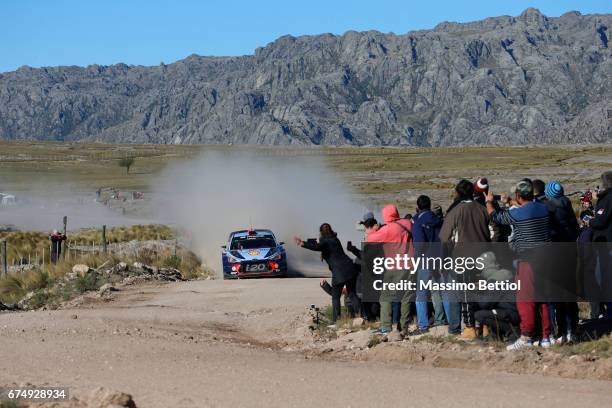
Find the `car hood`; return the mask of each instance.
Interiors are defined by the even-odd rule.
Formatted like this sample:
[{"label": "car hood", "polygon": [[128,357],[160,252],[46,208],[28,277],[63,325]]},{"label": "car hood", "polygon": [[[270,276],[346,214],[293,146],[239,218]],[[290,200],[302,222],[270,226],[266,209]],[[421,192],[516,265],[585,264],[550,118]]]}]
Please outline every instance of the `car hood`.
[{"label": "car hood", "polygon": [[275,248],[258,248],[256,249],[233,250],[229,252],[233,256],[247,260],[255,260],[264,259],[271,255]]}]

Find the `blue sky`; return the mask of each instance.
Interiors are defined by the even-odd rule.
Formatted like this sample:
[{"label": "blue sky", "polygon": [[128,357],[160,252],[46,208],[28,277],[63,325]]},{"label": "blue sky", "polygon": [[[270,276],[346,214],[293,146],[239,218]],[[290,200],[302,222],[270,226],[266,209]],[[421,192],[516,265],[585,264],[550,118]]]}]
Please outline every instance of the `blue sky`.
[{"label": "blue sky", "polygon": [[384,32],[404,33],[411,30],[430,28],[443,21],[471,21],[498,15],[516,15],[529,6],[539,8],[545,15],[556,16],[570,10],[577,10],[583,13],[612,13],[612,0],[573,1],[563,0],[532,1],[512,0],[439,1],[349,0],[308,0],[302,1],[282,0],[224,1],[112,0],[97,1],[41,0],[0,0],[0,72],[13,70],[23,65],[35,66],[110,64],[121,62],[132,64],[153,65],[172,62],[194,53],[202,55],[236,55],[251,54],[256,47],[264,45],[284,34],[300,35],[330,32],[340,34],[349,30],[365,30],[374,29]]}]

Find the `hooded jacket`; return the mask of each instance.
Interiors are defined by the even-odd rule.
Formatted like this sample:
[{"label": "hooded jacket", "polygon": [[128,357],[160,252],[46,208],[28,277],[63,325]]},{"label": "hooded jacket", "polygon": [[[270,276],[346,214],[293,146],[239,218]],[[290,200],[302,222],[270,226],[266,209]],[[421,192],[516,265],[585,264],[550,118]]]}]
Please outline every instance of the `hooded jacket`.
[{"label": "hooded jacket", "polygon": [[543,202],[548,206],[551,220],[551,240],[554,242],[575,242],[579,233],[579,227],[571,202],[568,197],[562,195],[561,197],[549,199]]},{"label": "hooded jacket", "polygon": [[611,189],[607,189],[604,191],[599,193],[597,204],[594,211],[595,215],[589,224],[593,231],[593,242],[612,242],[612,193]]},{"label": "hooded jacket", "polygon": [[412,235],[412,231],[413,225],[409,220],[400,218],[398,209],[394,204],[388,204],[383,209],[383,219],[385,224],[376,231],[370,232],[367,237],[367,242],[372,243],[385,243],[384,250],[386,257],[394,257],[398,254],[402,255],[405,254],[413,255],[414,249],[411,244],[413,240]]},{"label": "hooded jacket", "polygon": [[400,218],[398,209],[394,204],[388,204],[383,209],[383,219],[385,224],[376,231],[369,233],[367,238],[367,242],[394,243],[399,243],[407,245],[412,241],[412,224],[409,220]]}]

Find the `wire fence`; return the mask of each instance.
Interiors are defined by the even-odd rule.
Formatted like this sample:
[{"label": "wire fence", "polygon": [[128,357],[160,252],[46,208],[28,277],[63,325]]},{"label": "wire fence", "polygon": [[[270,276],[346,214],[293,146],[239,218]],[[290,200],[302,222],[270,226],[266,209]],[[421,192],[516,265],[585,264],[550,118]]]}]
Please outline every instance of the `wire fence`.
[{"label": "wire fence", "polygon": [[[72,264],[87,258],[104,256],[106,257],[113,256],[124,259],[146,259],[157,263],[170,256],[179,257],[182,264],[183,257],[178,250],[178,239],[119,242],[111,243],[105,240],[73,240],[67,239],[54,242],[50,239],[49,245],[32,251],[24,252],[11,251],[11,244],[10,239],[0,240],[0,276],[10,273],[26,272],[37,269],[44,271],[47,266],[63,263]],[[102,229],[102,236],[105,237],[105,225]]]}]

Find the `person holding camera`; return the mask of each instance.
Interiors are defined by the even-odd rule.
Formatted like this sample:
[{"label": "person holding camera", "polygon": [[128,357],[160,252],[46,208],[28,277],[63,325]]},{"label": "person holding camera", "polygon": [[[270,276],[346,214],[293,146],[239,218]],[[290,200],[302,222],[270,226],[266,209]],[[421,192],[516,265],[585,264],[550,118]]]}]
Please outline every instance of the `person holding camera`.
[{"label": "person holding camera", "polygon": [[357,271],[351,258],[345,253],[341,243],[336,234],[329,223],[322,223],[319,229],[320,235],[319,240],[311,239],[305,241],[298,237],[294,238],[296,245],[309,250],[320,252],[322,259],[327,263],[332,274],[331,286],[332,306],[332,321],[334,325],[341,313],[341,303],[340,301],[343,289],[346,286],[351,305],[349,313],[352,318],[360,309],[360,302],[356,292]]},{"label": "person holding camera", "polygon": [[517,293],[516,303],[520,318],[520,338],[506,348],[509,350],[515,350],[533,345],[536,334],[536,318],[540,312],[542,334],[540,344],[543,348],[551,345],[550,338],[551,331],[548,308],[546,302],[538,302],[534,299],[535,287],[535,267],[530,261],[530,257],[526,255],[547,242],[551,242],[551,226],[548,208],[544,203],[534,200],[534,190],[532,181],[528,179],[523,179],[514,186],[514,198],[519,207],[508,210],[497,210],[494,204],[496,198],[490,190],[487,195],[486,207],[491,219],[500,224],[513,226],[513,246],[518,255],[516,280],[521,282],[521,288]]}]

